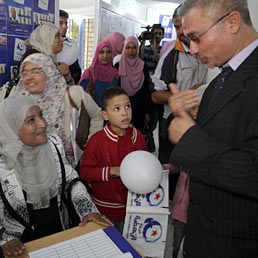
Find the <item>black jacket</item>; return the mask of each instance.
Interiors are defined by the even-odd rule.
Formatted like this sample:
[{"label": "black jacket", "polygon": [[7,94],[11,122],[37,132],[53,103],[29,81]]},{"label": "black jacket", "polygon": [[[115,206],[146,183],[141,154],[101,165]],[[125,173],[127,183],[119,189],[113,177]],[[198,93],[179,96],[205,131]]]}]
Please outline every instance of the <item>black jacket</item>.
[{"label": "black jacket", "polygon": [[201,103],[197,119],[197,124],[189,129],[175,146],[170,159],[171,163],[190,174],[190,202],[188,214],[187,232],[185,242],[186,257],[195,258],[248,258],[258,257],[258,46],[251,54],[228,79],[219,95],[212,101],[212,97],[215,80],[211,82],[204,95]]},{"label": "black jacket", "polygon": [[70,72],[75,84],[77,84],[79,82],[81,75],[81,69],[77,58],[76,62],[69,66],[69,68]]}]

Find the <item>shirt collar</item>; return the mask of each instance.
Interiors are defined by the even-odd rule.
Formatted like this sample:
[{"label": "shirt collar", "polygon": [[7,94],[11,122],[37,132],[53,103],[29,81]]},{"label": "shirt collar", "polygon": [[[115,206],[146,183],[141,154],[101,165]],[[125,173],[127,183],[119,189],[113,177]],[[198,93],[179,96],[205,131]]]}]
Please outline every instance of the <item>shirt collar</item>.
[{"label": "shirt collar", "polygon": [[256,39],[250,44],[242,50],[228,62],[224,65],[223,66],[223,67],[230,66],[233,70],[234,71],[238,70],[237,69],[245,60],[254,50],[258,45],[258,39]]}]

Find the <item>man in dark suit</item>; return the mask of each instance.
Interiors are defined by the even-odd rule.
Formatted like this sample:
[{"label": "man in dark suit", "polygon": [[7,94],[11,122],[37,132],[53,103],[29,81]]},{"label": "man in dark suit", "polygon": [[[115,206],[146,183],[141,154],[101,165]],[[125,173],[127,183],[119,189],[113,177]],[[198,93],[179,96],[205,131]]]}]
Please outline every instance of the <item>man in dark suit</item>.
[{"label": "man in dark suit", "polygon": [[196,123],[186,110],[198,105],[198,97],[194,91],[189,90],[179,92],[176,85],[169,85],[173,94],[168,101],[175,116],[169,127],[170,140],[176,144],[170,158],[170,162],[190,174],[190,204],[188,210],[188,218],[184,250],[187,258],[247,258],[258,257],[258,34],[252,25],[246,0],[185,0],[180,12],[183,17],[184,33],[190,41],[190,49],[192,54],[197,56],[210,67],[216,66],[221,68],[221,72],[210,84],[205,92],[201,102]]}]

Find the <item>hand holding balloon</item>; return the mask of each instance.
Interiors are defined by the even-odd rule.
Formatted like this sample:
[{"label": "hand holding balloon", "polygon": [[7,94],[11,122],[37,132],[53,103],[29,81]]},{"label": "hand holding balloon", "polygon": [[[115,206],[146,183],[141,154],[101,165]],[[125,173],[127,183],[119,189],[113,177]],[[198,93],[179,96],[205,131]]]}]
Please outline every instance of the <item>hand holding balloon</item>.
[{"label": "hand holding balloon", "polygon": [[127,155],[123,160],[120,167],[120,176],[123,183],[129,190],[135,193],[145,194],[154,191],[158,186],[162,178],[162,167],[158,159],[152,154],[146,151],[134,151]]},{"label": "hand holding balloon", "polygon": [[120,177],[120,167],[111,167],[110,172],[110,176],[115,177]]}]

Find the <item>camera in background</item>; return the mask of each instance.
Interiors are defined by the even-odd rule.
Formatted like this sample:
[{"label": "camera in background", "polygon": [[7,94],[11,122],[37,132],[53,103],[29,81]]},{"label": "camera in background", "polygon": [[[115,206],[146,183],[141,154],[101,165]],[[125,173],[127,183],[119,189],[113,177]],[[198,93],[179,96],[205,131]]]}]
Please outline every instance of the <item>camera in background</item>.
[{"label": "camera in background", "polygon": [[150,41],[154,39],[155,35],[154,34],[154,29],[157,29],[162,28],[161,24],[154,24],[152,27],[149,25],[145,27],[141,27],[146,29],[146,31],[144,31],[140,36],[139,34],[138,39],[141,43],[144,40],[150,40]]}]

